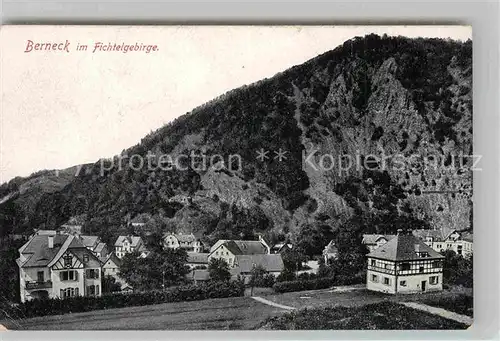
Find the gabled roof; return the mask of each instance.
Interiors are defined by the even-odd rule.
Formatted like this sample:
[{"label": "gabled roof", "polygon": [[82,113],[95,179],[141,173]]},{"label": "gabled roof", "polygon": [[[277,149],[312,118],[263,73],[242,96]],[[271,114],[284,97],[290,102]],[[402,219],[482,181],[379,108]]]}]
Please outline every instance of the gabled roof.
[{"label": "gabled roof", "polygon": [[99,253],[103,251],[106,247],[106,244],[102,242],[98,244],[97,245],[94,249],[93,251],[97,253]]},{"label": "gabled roof", "polygon": [[84,246],[89,248],[93,248],[96,243],[97,243],[99,238],[96,236],[80,235],[79,237],[81,241]]},{"label": "gabled roof", "polygon": [[[25,262],[20,265],[23,267],[43,267],[47,266],[58,253],[63,245],[69,237],[68,235],[36,234],[18,250],[23,256],[27,258]],[[49,236],[53,237],[53,248],[48,248],[48,240]]]},{"label": "gabled roof", "polygon": [[188,256],[187,263],[204,264],[208,264],[208,258],[209,254],[207,253],[203,253],[187,252]]},{"label": "gabled roof", "polygon": [[164,236],[164,238],[171,236],[175,237],[179,242],[192,242],[196,241],[196,237],[191,233],[192,234],[172,233],[165,233]]},{"label": "gabled roof", "polygon": [[275,252],[279,252],[285,248],[292,249],[293,245],[290,243],[280,243],[276,244],[270,249]]},{"label": "gabled roof", "polygon": [[283,270],[284,266],[282,258],[280,254],[254,254],[252,255],[236,255],[235,263],[241,272],[246,273],[250,272],[255,266],[262,266],[266,271],[273,272],[280,272]]},{"label": "gabled roof", "polygon": [[397,235],[393,235],[375,234],[364,234],[363,236],[362,243],[365,244],[375,244],[382,238],[386,239],[388,241],[394,238]]},{"label": "gabled roof", "polygon": [[123,243],[126,239],[130,243],[132,247],[137,247],[137,246],[141,241],[141,237],[137,236],[119,236],[116,241],[114,245],[117,246],[122,246]]},{"label": "gabled roof", "polygon": [[417,237],[423,240],[425,240],[429,237],[433,239],[433,241],[444,241],[446,238],[443,234],[441,230],[420,229],[412,230],[412,234]]},{"label": "gabled roof", "polygon": [[398,235],[380,247],[368,254],[367,257],[376,258],[394,261],[413,260],[420,260],[423,258],[417,254],[419,253],[427,253],[428,255],[427,259],[445,258],[443,256],[435,251],[418,238],[412,235]]},{"label": "gabled roof", "polygon": [[121,263],[121,261],[116,255],[113,251],[112,253],[111,253],[103,259],[102,260],[103,265],[107,263],[109,261],[113,262],[113,263],[119,267],[120,267]]},{"label": "gabled roof", "polygon": [[[38,234],[33,236],[30,240],[21,247],[19,251],[26,259],[23,263],[19,262],[18,264],[22,267],[51,267],[68,249],[72,249],[76,250],[85,248],[80,239],[72,235],[60,234]],[[53,238],[53,247],[49,249],[49,237]]]}]

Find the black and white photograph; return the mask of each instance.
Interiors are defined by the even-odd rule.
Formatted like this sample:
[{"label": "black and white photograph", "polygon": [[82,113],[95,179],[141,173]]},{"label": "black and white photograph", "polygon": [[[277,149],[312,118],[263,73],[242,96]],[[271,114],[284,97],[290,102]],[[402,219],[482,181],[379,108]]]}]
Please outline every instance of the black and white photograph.
[{"label": "black and white photograph", "polygon": [[466,330],[473,324],[473,175],[482,168],[481,156],[473,151],[473,50],[471,25],[373,26],[243,26],[150,26],[6,25],[0,32],[1,104],[0,131],[0,331],[31,330]]}]

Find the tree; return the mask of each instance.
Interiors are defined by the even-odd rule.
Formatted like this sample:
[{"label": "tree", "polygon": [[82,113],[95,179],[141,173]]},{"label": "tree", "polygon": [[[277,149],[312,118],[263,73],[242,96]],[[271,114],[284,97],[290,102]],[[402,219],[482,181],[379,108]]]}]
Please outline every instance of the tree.
[{"label": "tree", "polygon": [[296,245],[298,249],[302,250],[304,254],[310,257],[321,254],[324,248],[333,237],[333,232],[330,226],[322,223],[317,223],[313,224],[304,224],[301,228],[297,237],[297,241]]},{"label": "tree", "polygon": [[293,273],[301,269],[302,262],[303,262],[308,259],[307,258],[305,254],[301,250],[297,248],[292,248],[294,249],[288,249],[281,253],[284,265],[284,268]]},{"label": "tree", "polygon": [[445,256],[443,264],[443,281],[448,284],[462,285],[465,287],[473,287],[473,257],[465,258],[451,250],[447,250],[441,253]]},{"label": "tree", "polygon": [[145,258],[140,257],[139,253],[135,252],[127,254],[123,257],[119,275],[136,290],[154,290],[182,283],[185,279],[186,274],[190,271],[186,265],[187,259],[187,252],[181,248],[177,249],[169,249],[158,251],[153,251]]},{"label": "tree", "polygon": [[102,289],[103,293],[106,293],[117,292],[121,291],[121,286],[118,282],[117,284],[115,277],[108,275],[106,275],[102,277]]},{"label": "tree", "polygon": [[275,280],[274,276],[266,271],[265,268],[260,265],[254,267],[251,271],[251,275],[249,283],[251,287],[270,287],[274,284]]},{"label": "tree", "polygon": [[291,281],[296,280],[296,276],[295,272],[290,270],[289,268],[285,267],[281,273],[277,276],[276,281],[276,282]]},{"label": "tree", "polygon": [[320,258],[318,264],[319,262],[319,265],[317,273],[317,277],[333,277],[334,275],[334,271],[332,267],[326,265],[324,259],[325,258]]},{"label": "tree", "polygon": [[231,274],[229,270],[229,266],[227,262],[223,259],[219,258],[212,258],[209,263],[208,268],[210,279],[213,281],[229,281],[231,277]]}]

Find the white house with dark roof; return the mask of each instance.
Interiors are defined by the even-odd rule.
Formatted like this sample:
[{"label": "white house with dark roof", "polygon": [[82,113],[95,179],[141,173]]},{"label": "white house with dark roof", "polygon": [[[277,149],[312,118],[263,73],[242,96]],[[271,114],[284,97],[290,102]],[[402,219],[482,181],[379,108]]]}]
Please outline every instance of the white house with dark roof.
[{"label": "white house with dark roof", "polygon": [[442,290],[443,272],[443,256],[424,243],[423,241],[411,234],[404,234],[400,233],[380,247],[369,253],[367,256],[368,267],[367,272],[367,289],[377,291],[394,294],[399,293],[412,293]]},{"label": "white house with dark roof", "polygon": [[220,240],[212,246],[211,250],[208,257],[208,262],[212,259],[223,259],[229,264],[232,275],[235,277],[239,275],[247,279],[250,275],[252,269],[257,266],[261,266],[268,272],[276,276],[278,276],[284,268],[281,254],[270,254],[270,248],[261,237],[258,241],[248,240]]},{"label": "white house with dark roof", "polygon": [[20,256],[16,261],[19,267],[20,283],[20,298],[22,302],[37,298],[64,298],[78,296],[100,296],[102,291],[101,278],[101,264],[98,258],[82,243],[80,239],[72,235],[60,234],[53,231],[34,234],[19,250]]},{"label": "white house with dark roof", "polygon": [[125,291],[132,290],[132,287],[123,279],[119,276],[120,270],[121,261],[114,253],[110,253],[103,261],[102,271],[104,276],[110,276],[114,278],[116,283],[120,284],[120,290]]},{"label": "white house with dark roof", "polygon": [[363,234],[362,244],[366,246],[369,251],[369,252],[373,251],[386,243],[395,237],[397,235],[383,234]]},{"label": "white house with dark roof", "polygon": [[115,252],[116,256],[120,259],[124,257],[126,253],[131,253],[137,251],[141,253],[144,257],[147,256],[147,251],[144,246],[144,244],[141,237],[137,236],[119,236],[114,244],[115,248]]},{"label": "white house with dark roof", "polygon": [[200,253],[204,251],[204,247],[200,240],[197,239],[194,234],[190,233],[191,234],[175,233],[171,232],[169,233],[165,233],[163,237],[163,244],[165,248],[169,248],[173,249],[182,248],[189,252],[195,252]]},{"label": "white house with dark roof", "polygon": [[412,233],[426,244],[438,252],[449,250],[451,250],[460,255],[467,257],[473,254],[472,243],[472,233],[453,230],[446,232],[439,230],[429,230],[419,229],[412,232]]}]

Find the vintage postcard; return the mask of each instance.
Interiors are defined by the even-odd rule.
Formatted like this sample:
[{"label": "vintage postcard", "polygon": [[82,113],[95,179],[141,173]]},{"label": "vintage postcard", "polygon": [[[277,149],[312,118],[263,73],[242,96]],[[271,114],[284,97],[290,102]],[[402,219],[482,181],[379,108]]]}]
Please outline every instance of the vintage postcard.
[{"label": "vintage postcard", "polygon": [[255,330],[467,329],[473,322],[473,233],[472,176],[479,159],[473,155],[472,104],[472,28],[468,26],[26,26],[1,27],[0,223],[0,328],[6,330]]}]

